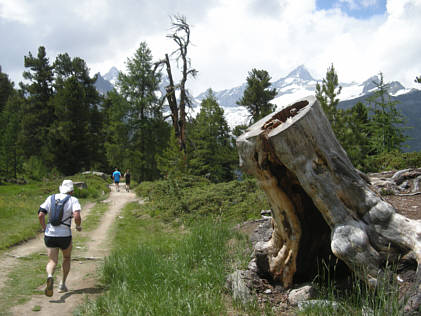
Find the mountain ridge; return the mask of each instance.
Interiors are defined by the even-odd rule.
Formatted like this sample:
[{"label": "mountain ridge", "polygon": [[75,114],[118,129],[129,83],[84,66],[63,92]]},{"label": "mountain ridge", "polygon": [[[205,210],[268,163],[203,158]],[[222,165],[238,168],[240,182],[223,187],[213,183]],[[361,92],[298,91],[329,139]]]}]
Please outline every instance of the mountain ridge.
[{"label": "mountain ridge", "polygon": [[[407,89],[402,84],[397,81],[388,82],[389,87],[389,91],[394,100],[398,101],[398,108],[406,119],[407,125],[413,127],[406,132],[412,138],[405,143],[410,146],[411,151],[417,151],[421,150],[421,90],[415,89]],[[315,94],[316,84],[323,79],[314,79],[304,65],[300,65],[283,77],[271,83],[271,87],[276,89],[277,95],[271,102],[277,106],[277,111],[301,98]],[[249,114],[246,108],[235,103],[241,99],[247,86],[246,81],[242,85],[227,89],[213,92],[218,103],[224,110],[226,119],[231,128],[241,124],[247,124],[249,118]],[[374,81],[379,81],[379,76],[375,75],[360,83],[355,82],[338,84],[343,87],[338,97],[340,98],[339,108],[348,108],[360,101],[364,101],[376,88]],[[207,96],[207,90],[195,96],[193,100],[193,107],[196,114],[199,110],[201,101]],[[101,78],[105,80],[109,79],[115,82],[119,71],[113,66],[108,73]],[[164,91],[162,86],[161,92]]]}]

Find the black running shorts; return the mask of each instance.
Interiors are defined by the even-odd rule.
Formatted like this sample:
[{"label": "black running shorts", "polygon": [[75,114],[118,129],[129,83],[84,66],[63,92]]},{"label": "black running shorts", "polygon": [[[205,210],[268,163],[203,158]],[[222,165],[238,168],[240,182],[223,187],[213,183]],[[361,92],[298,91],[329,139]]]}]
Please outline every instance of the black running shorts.
[{"label": "black running shorts", "polygon": [[72,240],[72,236],[60,237],[44,236],[45,245],[49,248],[60,248],[63,250],[67,249],[70,245]]}]

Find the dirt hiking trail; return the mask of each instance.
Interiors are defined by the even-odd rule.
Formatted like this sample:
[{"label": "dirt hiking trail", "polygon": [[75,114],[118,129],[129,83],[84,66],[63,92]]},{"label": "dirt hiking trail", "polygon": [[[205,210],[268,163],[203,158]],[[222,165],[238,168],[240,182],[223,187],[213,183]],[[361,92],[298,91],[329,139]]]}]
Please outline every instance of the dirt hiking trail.
[{"label": "dirt hiking trail", "polygon": [[[109,208],[102,217],[96,229],[89,232],[77,232],[74,228],[74,222],[72,225],[72,232],[73,236],[80,235],[87,238],[87,241],[81,249],[73,248],[72,256],[71,269],[66,284],[69,291],[65,293],[58,293],[58,285],[61,280],[62,274],[61,269],[56,269],[55,274],[54,293],[52,297],[48,297],[44,295],[33,295],[29,301],[22,305],[14,306],[11,310],[12,314],[18,316],[25,315],[43,315],[47,316],[54,315],[72,315],[77,306],[84,302],[87,296],[91,298],[103,292],[98,285],[96,274],[98,266],[109,253],[110,249],[109,230],[115,220],[119,215],[123,207],[129,202],[139,200],[133,192],[127,192],[121,187],[120,192],[116,192],[115,187],[111,186],[111,190],[109,198],[104,202],[109,203]],[[40,234],[37,238],[15,247],[0,257],[0,289],[2,288],[8,272],[18,263],[18,257],[25,256],[35,253],[46,253],[46,250],[43,239],[43,234]],[[95,204],[91,203],[84,206],[82,210],[82,228],[83,226],[83,221],[89,213],[89,211]],[[36,306],[40,306],[40,311],[31,311]],[[45,283],[38,289],[44,291]],[[59,263],[61,263],[62,256],[60,252]],[[49,258],[45,256],[45,265]]]}]

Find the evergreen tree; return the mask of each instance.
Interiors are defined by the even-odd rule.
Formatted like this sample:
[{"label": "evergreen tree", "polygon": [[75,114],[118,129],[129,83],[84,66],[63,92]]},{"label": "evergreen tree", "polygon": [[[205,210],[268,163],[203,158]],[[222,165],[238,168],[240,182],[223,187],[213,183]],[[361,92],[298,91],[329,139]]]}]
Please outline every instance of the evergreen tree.
[{"label": "evergreen tree", "polygon": [[105,151],[109,169],[112,170],[116,167],[130,168],[130,154],[128,146],[130,132],[129,129],[128,119],[129,105],[127,101],[115,90],[108,92],[103,104],[104,122],[103,126],[105,137]]},{"label": "evergreen tree", "polygon": [[166,178],[176,178],[180,177],[187,172],[184,156],[184,152],[180,151],[178,140],[175,135],[174,129],[170,129],[170,136],[167,145],[161,154],[157,154],[156,159],[157,163],[157,167],[161,174]]},{"label": "evergreen tree", "polygon": [[158,117],[161,115],[161,111],[158,99],[155,93],[159,88],[160,74],[154,72],[154,68],[152,60],[152,55],[150,50],[145,42],[142,42],[136,51],[134,56],[132,59],[128,58],[126,64],[127,74],[120,72],[118,78],[117,85],[122,96],[129,102],[130,108],[129,119],[133,122],[130,124],[135,125],[140,120],[152,117]]},{"label": "evergreen tree", "polygon": [[233,135],[237,137],[241,135],[247,130],[248,126],[244,124],[239,125],[235,126],[232,132]]},{"label": "evergreen tree", "polygon": [[375,153],[378,154],[395,150],[400,151],[402,143],[408,138],[403,134],[403,129],[401,126],[404,122],[402,114],[397,110],[396,106],[398,102],[392,99],[389,93],[388,94],[389,85],[384,82],[383,75],[381,72],[379,75],[379,81],[372,82],[376,85],[376,90],[371,96],[367,98],[368,106],[372,114],[371,135],[371,146]]},{"label": "evergreen tree", "polygon": [[22,168],[22,156],[20,153],[20,149],[17,144],[18,136],[20,132],[20,122],[23,115],[22,110],[24,102],[24,98],[15,91],[8,99],[4,108],[0,115],[1,134],[0,135],[0,174],[9,177],[17,178],[17,174]]},{"label": "evergreen tree", "polygon": [[326,77],[322,81],[322,86],[318,82],[316,85],[316,97],[321,105],[324,112],[329,121],[336,136],[341,143],[344,141],[344,135],[345,131],[343,129],[343,112],[338,109],[339,100],[337,97],[340,93],[342,88],[339,84],[338,77],[335,70],[333,63],[328,69],[326,73]]},{"label": "evergreen tree", "polygon": [[417,77],[416,77],[415,81],[416,83],[420,83],[421,85],[421,76]]},{"label": "evergreen tree", "polygon": [[236,162],[236,156],[235,151],[232,145],[230,134],[230,130],[224,116],[224,111],[218,104],[212,91],[209,89],[207,97],[201,101],[201,109],[194,122],[190,131],[192,146],[192,151],[190,155],[189,166],[192,174],[208,177],[211,181],[215,182],[228,181],[233,179],[233,166]]},{"label": "evergreen tree", "polygon": [[22,132],[20,136],[20,143],[23,149],[23,152],[26,158],[33,156],[42,156],[48,152],[48,131],[54,119],[54,108],[49,104],[50,99],[53,95],[53,68],[50,64],[44,47],[40,46],[38,50],[38,54],[36,58],[29,51],[29,55],[24,57],[24,66],[29,69],[23,73],[24,79],[28,80],[29,84],[21,84],[21,87],[28,97],[24,110],[25,115],[22,118]]},{"label": "evergreen tree", "polygon": [[132,59],[128,58],[127,63],[127,73],[120,73],[117,84],[122,97],[126,100],[128,107],[127,115],[130,139],[129,137],[126,147],[129,151],[128,156],[127,167],[138,180],[152,180],[159,177],[159,172],[157,168],[155,157],[157,154],[161,153],[169,137],[169,132],[168,125],[164,120],[162,114],[161,106],[155,93],[159,90],[160,74],[155,72],[151,52],[146,43],[142,42],[136,52]]},{"label": "evergreen tree", "polygon": [[362,170],[365,170],[367,166],[367,158],[371,151],[369,138],[370,136],[370,125],[371,123],[368,108],[361,102],[359,102],[344,113],[344,139],[341,145],[342,145],[355,167]]},{"label": "evergreen tree", "polygon": [[247,86],[244,92],[243,97],[236,103],[247,108],[250,114],[251,118],[251,123],[255,122],[274,111],[277,107],[269,102],[276,96],[276,89],[268,89],[271,85],[270,81],[271,79],[267,71],[263,70],[252,69],[252,71],[248,73],[247,82]]},{"label": "evergreen tree", "polygon": [[96,77],[90,78],[89,74],[89,70],[86,64],[82,59],[78,57],[71,59],[68,54],[60,54],[56,59],[54,65],[56,77],[55,88],[57,92],[51,102],[52,107],[55,109],[54,122],[50,130],[50,138],[51,142],[50,153],[54,156],[50,158],[55,162],[58,169],[65,174],[73,174],[82,170],[89,170],[94,164],[99,163],[94,160],[99,158],[100,149],[103,145],[100,135],[102,128],[100,124],[101,120],[98,109],[100,98],[98,93],[95,88],[94,84],[97,78]]},{"label": "evergreen tree", "polygon": [[0,64],[0,113],[1,113],[6,104],[7,101],[9,97],[12,93],[14,89],[14,83],[9,80],[8,75],[2,72],[2,69]]}]

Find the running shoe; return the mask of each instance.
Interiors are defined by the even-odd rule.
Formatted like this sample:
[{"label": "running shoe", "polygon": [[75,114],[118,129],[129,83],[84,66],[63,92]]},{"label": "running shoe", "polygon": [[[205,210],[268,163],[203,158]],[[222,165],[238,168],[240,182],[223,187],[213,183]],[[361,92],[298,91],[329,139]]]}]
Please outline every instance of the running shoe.
[{"label": "running shoe", "polygon": [[58,290],[59,294],[60,293],[68,292],[68,290],[66,286],[64,285],[66,284],[60,283]]},{"label": "running shoe", "polygon": [[51,297],[53,294],[53,284],[54,282],[53,277],[48,277],[46,283],[45,295],[49,297]]}]

